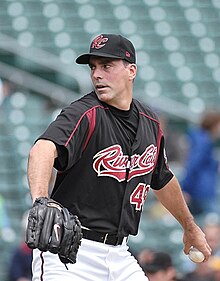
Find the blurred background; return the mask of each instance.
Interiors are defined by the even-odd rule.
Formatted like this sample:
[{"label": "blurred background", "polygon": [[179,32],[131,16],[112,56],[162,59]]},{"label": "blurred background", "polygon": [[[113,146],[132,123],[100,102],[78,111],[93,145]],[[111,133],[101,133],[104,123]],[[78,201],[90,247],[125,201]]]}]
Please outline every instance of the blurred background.
[{"label": "blurred background", "polygon": [[[134,87],[134,96],[154,109],[158,114],[164,126],[164,132],[167,137],[167,154],[170,167],[181,182],[184,174],[187,155],[190,146],[187,135],[188,129],[197,126],[204,112],[209,111],[219,111],[220,104],[220,0],[19,0],[0,0],[0,7],[0,253],[0,281],[8,281],[8,269],[15,249],[23,240],[23,217],[25,212],[31,205],[26,173],[28,153],[34,141],[55,117],[63,106],[92,90],[88,67],[75,65],[75,58],[80,54],[87,51],[92,38],[100,33],[112,33],[121,34],[130,39],[136,47],[138,72]],[[139,234],[129,240],[131,250],[135,255],[144,248],[163,250],[170,253],[178,272],[182,272],[185,259],[182,249],[182,230],[176,222],[155,200],[154,196],[150,193],[144,208]],[[201,227],[207,222],[219,223],[219,210],[195,215]],[[216,139],[213,156],[220,161],[220,141]],[[219,173],[216,189],[216,201],[220,203]]]}]

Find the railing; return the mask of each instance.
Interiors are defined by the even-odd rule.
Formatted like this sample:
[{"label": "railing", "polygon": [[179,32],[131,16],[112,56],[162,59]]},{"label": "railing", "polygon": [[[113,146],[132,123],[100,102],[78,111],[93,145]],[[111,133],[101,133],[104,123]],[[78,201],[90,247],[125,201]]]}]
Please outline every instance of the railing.
[{"label": "railing", "polygon": [[[81,66],[74,65],[74,61],[72,65],[69,65],[62,62],[57,56],[38,48],[21,46],[16,39],[2,33],[0,33],[0,49],[26,59],[35,63],[36,63],[44,68],[49,69],[61,74],[66,75],[77,81],[80,90],[80,94],[84,94],[91,90],[91,83],[89,78],[88,73],[85,69],[80,67]],[[2,75],[4,75],[4,70],[5,69],[1,70]],[[74,60],[75,58],[70,58],[70,60]]]},{"label": "railing", "polygon": [[[50,98],[60,105],[65,105],[79,97],[79,94],[84,94],[90,91],[92,88],[88,73],[85,69],[73,64],[69,65],[62,63],[57,56],[38,48],[28,47],[21,46],[17,41],[17,40],[7,35],[0,33],[0,49],[18,56],[22,57],[47,69],[50,69],[54,71],[71,77],[77,81],[80,93],[77,93],[59,85],[20,69],[2,62],[0,62],[0,76],[20,85]],[[161,111],[174,116],[190,122],[197,122],[199,115],[193,112],[184,104],[165,97],[154,98],[148,99],[142,98],[143,102]]]}]

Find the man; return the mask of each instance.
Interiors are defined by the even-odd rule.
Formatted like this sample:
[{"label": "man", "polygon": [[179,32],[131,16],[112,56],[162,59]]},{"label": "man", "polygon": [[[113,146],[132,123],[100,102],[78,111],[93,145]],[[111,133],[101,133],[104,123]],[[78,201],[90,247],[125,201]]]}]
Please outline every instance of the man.
[{"label": "man", "polygon": [[150,260],[141,264],[142,267],[149,279],[149,281],[173,281],[177,280],[177,275],[175,267],[173,265],[171,256],[168,253],[164,252],[153,252]]},{"label": "man", "polygon": [[21,223],[22,229],[21,233],[21,237],[19,245],[17,246],[12,250],[11,257],[10,262],[9,260],[8,275],[9,275],[7,280],[12,281],[31,281],[32,271],[31,272],[32,256],[32,249],[29,248],[24,241],[23,237],[25,237],[26,228],[27,226],[28,212],[24,212]]},{"label": "man", "polygon": [[121,35],[103,34],[94,39],[91,44],[89,53],[79,56],[75,61],[80,64],[89,64],[94,91],[88,94],[64,109],[56,119],[39,138],[31,150],[29,155],[28,176],[31,194],[34,202],[37,197],[48,197],[48,187],[53,166],[58,170],[56,182],[51,197],[57,201],[78,217],[82,225],[83,236],[82,243],[79,249],[76,263],[68,265],[68,271],[56,255],[49,252],[41,253],[38,249],[34,249],[33,264],[33,281],[40,280],[53,281],[57,280],[96,281],[115,280],[119,281],[148,280],[135,259],[130,255],[127,245],[128,236],[137,234],[140,217],[145,199],[150,188],[152,188],[160,201],[172,213],[182,226],[184,231],[184,250],[187,254],[192,245],[201,250],[208,260],[211,250],[205,239],[205,235],[195,223],[184,200],[177,180],[168,168],[164,154],[164,138],[157,118],[153,112],[132,97],[133,85],[137,70],[134,45]]},{"label": "man", "polygon": [[189,259],[183,260],[182,264],[182,268],[184,273],[183,281],[195,281],[208,280],[206,281],[220,280],[216,277],[214,277],[214,276],[219,274],[220,264],[220,226],[219,222],[211,222],[210,219],[203,225],[202,229],[206,236],[206,240],[207,240],[212,249],[212,255],[209,260],[208,262],[195,264],[191,263]]},{"label": "man", "polygon": [[218,182],[220,162],[216,156],[215,152],[217,141],[220,137],[220,111],[208,111],[203,113],[200,121],[197,127],[193,127],[188,130],[188,142],[189,148],[184,169],[185,173],[183,177],[181,186],[191,212],[194,216],[202,215],[204,216],[213,212],[219,213],[220,211],[218,200]]}]

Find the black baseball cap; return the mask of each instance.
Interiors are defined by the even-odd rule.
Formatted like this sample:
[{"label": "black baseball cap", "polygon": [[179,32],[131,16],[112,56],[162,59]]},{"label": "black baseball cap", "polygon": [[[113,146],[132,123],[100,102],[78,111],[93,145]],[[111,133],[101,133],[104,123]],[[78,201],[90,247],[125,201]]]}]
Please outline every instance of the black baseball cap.
[{"label": "black baseball cap", "polygon": [[143,265],[143,268],[145,272],[150,273],[155,273],[161,270],[165,270],[173,266],[172,264],[172,260],[171,256],[167,253],[163,252],[156,252],[153,254],[153,258],[149,262],[145,262]]},{"label": "black baseball cap", "polygon": [[126,38],[120,35],[110,34],[101,34],[94,39],[91,44],[89,53],[86,53],[81,55],[76,59],[76,63],[81,64],[88,64],[91,56],[105,57],[112,58],[116,58],[125,60],[131,63],[136,63],[135,49],[132,43]]}]

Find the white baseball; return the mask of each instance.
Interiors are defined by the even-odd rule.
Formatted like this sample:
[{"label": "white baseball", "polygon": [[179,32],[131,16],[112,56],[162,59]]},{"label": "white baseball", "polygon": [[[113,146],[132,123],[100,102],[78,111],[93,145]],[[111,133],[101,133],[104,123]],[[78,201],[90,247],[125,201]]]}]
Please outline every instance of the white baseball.
[{"label": "white baseball", "polygon": [[205,258],[204,254],[197,249],[193,247],[192,247],[189,252],[188,257],[189,255],[190,260],[196,263],[200,263],[204,261]]}]

